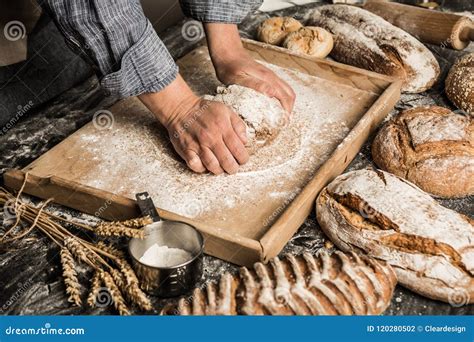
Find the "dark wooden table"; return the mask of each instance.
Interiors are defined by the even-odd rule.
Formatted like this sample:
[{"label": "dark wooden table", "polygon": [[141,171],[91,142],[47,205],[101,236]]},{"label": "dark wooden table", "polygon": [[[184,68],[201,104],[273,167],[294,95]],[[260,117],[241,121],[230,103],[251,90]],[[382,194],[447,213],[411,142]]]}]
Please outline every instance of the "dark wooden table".
[{"label": "dark wooden table", "polygon": [[[57,247],[40,233],[33,233],[30,239],[14,244],[0,245],[0,313],[16,315],[21,314],[49,315],[64,314],[116,314],[111,307],[95,309],[72,307],[66,300]],[[2,174],[8,168],[22,168],[89,121],[96,110],[108,108],[116,99],[106,97],[99,87],[96,77],[92,77],[85,82],[71,89],[54,100],[21,120],[4,135],[0,137],[1,154],[0,159],[0,170]],[[474,314],[474,305],[456,307],[421,297],[399,286],[396,290],[391,305],[385,313],[391,315],[403,315]],[[439,47],[429,46],[439,61],[443,71],[439,83],[428,92],[414,95],[403,95],[391,115],[402,109],[423,105],[439,105],[453,108],[444,94],[444,77],[455,59],[468,51],[474,51],[474,47],[472,43],[467,50],[460,52]],[[315,252],[323,246],[326,240],[312,214],[289,242],[282,253],[300,253],[304,251]],[[181,33],[181,24],[172,27],[160,35],[172,54],[177,59],[193,49],[198,44],[184,39]],[[214,280],[225,271],[236,272],[237,266],[209,256],[204,257],[204,274],[201,284]],[[472,217],[474,216],[474,198],[439,201],[444,205]],[[242,36],[252,38],[257,24],[270,14],[266,13],[256,13],[249,16],[240,26]],[[370,141],[368,141],[348,168],[352,170],[373,166],[370,153]],[[48,209],[58,214],[89,221],[91,217],[61,206],[51,205]],[[271,15],[290,15],[300,19],[309,8],[316,6],[315,4],[290,8],[276,12]],[[88,284],[91,275],[89,271],[84,270],[79,274],[82,284]],[[153,298],[157,311],[167,301]],[[121,239],[118,243],[125,244]],[[38,200],[30,198],[34,202]]]}]

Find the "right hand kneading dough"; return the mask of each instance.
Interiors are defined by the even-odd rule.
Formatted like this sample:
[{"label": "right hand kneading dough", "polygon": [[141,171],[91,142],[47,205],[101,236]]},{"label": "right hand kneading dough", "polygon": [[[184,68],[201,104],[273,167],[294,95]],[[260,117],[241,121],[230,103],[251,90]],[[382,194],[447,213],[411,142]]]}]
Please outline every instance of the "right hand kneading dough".
[{"label": "right hand kneading dough", "polygon": [[247,127],[247,135],[249,139],[247,146],[252,154],[259,148],[266,145],[276,138],[281,128],[286,125],[288,113],[282,107],[279,101],[275,98],[271,98],[253,89],[237,85],[231,85],[227,87],[219,87],[217,90],[217,95],[213,97],[208,97],[209,100],[218,101],[230,106],[244,121]]}]

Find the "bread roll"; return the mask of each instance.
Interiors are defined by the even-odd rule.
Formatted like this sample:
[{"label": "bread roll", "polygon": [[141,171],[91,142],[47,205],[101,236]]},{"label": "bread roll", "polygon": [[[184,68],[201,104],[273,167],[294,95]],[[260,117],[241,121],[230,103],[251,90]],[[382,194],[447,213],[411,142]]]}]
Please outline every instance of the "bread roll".
[{"label": "bread roll", "polygon": [[257,38],[261,41],[269,44],[276,45],[280,45],[288,34],[297,30],[303,26],[298,20],[290,17],[275,17],[264,20],[259,26],[257,30]]},{"label": "bread roll", "polygon": [[327,315],[377,315],[383,313],[390,303],[397,280],[393,270],[386,263],[352,253],[336,252],[330,256],[325,251],[316,257],[308,253],[297,256],[288,255],[281,259],[277,258],[272,259],[269,264],[255,263],[253,270],[242,267],[238,277],[227,273],[221,277],[219,284],[208,284],[204,290],[196,288],[190,298],[181,298],[177,306],[171,305],[164,308],[161,314],[184,315]]},{"label": "bread roll", "polygon": [[268,144],[276,138],[282,127],[286,125],[288,115],[276,98],[271,98],[253,89],[237,85],[231,85],[227,87],[219,87],[217,90],[217,95],[213,97],[205,97],[208,99],[221,102],[231,107],[244,121],[247,126],[248,146],[251,153]]},{"label": "bread roll", "polygon": [[333,39],[331,34],[323,28],[307,26],[308,27],[303,27],[298,30],[288,34],[283,43],[283,47],[287,48],[291,51],[312,56],[314,57],[323,58],[329,54],[333,47]]},{"label": "bread roll", "polygon": [[469,54],[465,55],[455,62],[447,76],[445,83],[446,93],[449,99],[460,109],[474,116],[474,53]]},{"label": "bread roll", "polygon": [[474,194],[474,121],[472,117],[456,113],[442,107],[432,106],[414,108],[403,112],[383,127],[377,135],[372,145],[372,155],[375,162],[379,167],[396,175],[407,179],[433,195],[449,198],[456,197],[462,197]]},{"label": "bread roll", "polygon": [[368,11],[354,6],[344,5],[325,5],[315,9],[308,14],[306,25],[321,26],[333,34],[334,40],[334,47],[330,55],[338,61],[380,73],[401,78],[404,82],[402,88],[403,92],[417,93],[427,90],[435,83],[440,71],[439,65],[432,53],[419,41],[404,31],[394,26],[380,17]]},{"label": "bread roll", "polygon": [[321,192],[316,201],[316,212],[318,221],[322,229],[334,244],[344,251],[357,251],[387,262],[393,267],[397,275],[399,283],[422,295],[456,305],[474,303],[474,229],[473,220],[438,204],[434,199],[411,183],[386,172],[365,169],[347,173],[338,177]]}]

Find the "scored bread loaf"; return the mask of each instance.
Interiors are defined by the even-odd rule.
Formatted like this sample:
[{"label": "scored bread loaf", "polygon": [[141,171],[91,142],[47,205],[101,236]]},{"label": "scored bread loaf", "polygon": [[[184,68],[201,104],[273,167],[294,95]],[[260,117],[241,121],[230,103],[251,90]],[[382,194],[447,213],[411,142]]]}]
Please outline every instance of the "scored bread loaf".
[{"label": "scored bread loaf", "polygon": [[426,191],[437,196],[450,198],[455,197],[462,197],[474,194],[474,119],[467,115],[458,114],[446,108],[435,106],[419,107],[404,111],[380,129],[372,145],[372,155],[375,163],[381,168],[414,183]]},{"label": "scored bread loaf", "polygon": [[365,256],[337,251],[330,256],[326,251],[314,256],[308,253],[299,256],[287,255],[280,260],[277,256],[267,264],[257,262],[252,269],[241,267],[239,277],[227,273],[222,276],[218,284],[209,283],[204,290],[196,288],[191,297],[180,299],[177,305],[169,305],[162,310],[162,314],[169,315],[353,315],[377,315],[383,313],[390,303],[397,280],[393,270],[384,262]]},{"label": "scored bread loaf", "polygon": [[321,26],[333,34],[334,46],[331,53],[332,57],[341,62],[384,74],[401,78],[404,82],[402,88],[404,92],[418,93],[429,89],[434,83],[438,77],[440,70],[438,62],[430,51],[414,37],[380,17],[366,10],[354,6],[342,5],[325,5],[312,10],[305,19],[307,25]]},{"label": "scored bread loaf", "polygon": [[470,53],[465,55],[455,62],[449,72],[445,82],[446,87],[445,87],[448,98],[460,109],[474,116],[474,53]]},{"label": "scored bread loaf", "polygon": [[316,212],[318,221],[322,229],[334,244],[344,251],[356,251],[388,262],[394,269],[400,284],[422,295],[435,299],[460,305],[474,302],[474,227],[472,219],[439,205],[434,199],[411,183],[387,172],[365,169],[346,173],[338,177],[321,192],[316,201]]}]

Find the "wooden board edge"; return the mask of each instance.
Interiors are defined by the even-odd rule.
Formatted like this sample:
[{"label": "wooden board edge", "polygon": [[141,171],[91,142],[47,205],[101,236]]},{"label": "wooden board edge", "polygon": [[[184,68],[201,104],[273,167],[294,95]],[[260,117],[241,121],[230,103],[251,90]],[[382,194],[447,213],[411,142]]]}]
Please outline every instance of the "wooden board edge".
[{"label": "wooden board edge", "polygon": [[[45,177],[39,177],[29,173],[23,192],[42,199],[52,198],[53,202],[106,220],[123,220],[138,217],[140,213],[135,200],[66,180],[57,176]],[[240,236],[223,233],[219,236],[213,234],[212,228],[196,221],[159,208],[157,208],[161,217],[165,219],[183,222],[194,226],[203,234],[205,242],[205,253],[241,265],[251,266],[255,262],[263,260],[263,250],[259,241]],[[26,173],[22,170],[10,169],[5,172],[3,176],[4,184],[8,189],[19,190],[23,185]]]},{"label": "wooden board edge", "polygon": [[[342,174],[355,157],[367,139],[375,130],[394,106],[400,97],[402,81],[398,80],[390,85],[358,122],[336,149],[331,156],[316,173],[300,194],[295,198],[260,240],[263,249],[265,262],[279,254],[289,239],[293,236],[314,208],[314,201],[321,190],[335,178],[339,175]],[[336,169],[335,165],[339,165]]]},{"label": "wooden board edge", "polygon": [[351,72],[355,74],[362,75],[381,80],[391,84],[396,82],[400,80],[395,77],[382,74],[372,71],[341,63],[334,61],[322,58],[318,58],[305,55],[291,51],[285,48],[269,44],[246,38],[242,38],[242,41],[245,48],[252,51],[256,51],[253,47],[260,49],[264,49],[271,50],[277,53],[282,54],[289,55],[297,59],[302,59],[315,62],[320,64],[324,64],[332,67],[342,69]]}]

